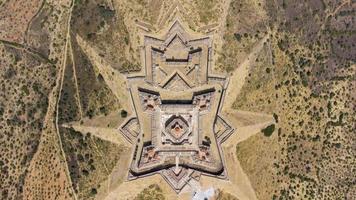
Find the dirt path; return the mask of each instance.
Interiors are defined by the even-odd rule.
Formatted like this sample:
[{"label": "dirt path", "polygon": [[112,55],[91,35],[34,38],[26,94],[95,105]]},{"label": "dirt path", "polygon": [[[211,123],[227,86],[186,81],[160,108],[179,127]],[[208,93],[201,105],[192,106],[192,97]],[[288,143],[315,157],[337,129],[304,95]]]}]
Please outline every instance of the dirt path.
[{"label": "dirt path", "polygon": [[251,64],[253,63],[258,55],[258,54],[263,48],[265,43],[269,37],[268,33],[266,36],[259,41],[246,58],[237,68],[233,73],[229,81],[229,85],[225,95],[223,110],[221,110],[225,113],[226,113],[231,109],[233,104],[235,101],[237,96],[240,92],[245,82],[245,80],[248,75]]},{"label": "dirt path", "polygon": [[247,139],[256,134],[261,132],[262,129],[274,123],[274,119],[273,118],[271,119],[266,119],[266,121],[247,126],[239,127],[236,130],[236,134],[232,134],[232,136],[222,145],[229,146],[234,146],[235,148],[236,144],[237,144]]},{"label": "dirt path", "polygon": [[63,53],[62,64],[62,71],[59,92],[57,99],[56,108],[55,124],[56,130],[57,135],[60,148],[63,158],[67,176],[75,200],[79,199],[78,198],[77,195],[74,190],[71,178],[65,153],[63,149],[63,146],[61,138],[59,131],[58,121],[59,117],[58,118],[59,110],[59,106],[61,94],[63,86],[65,70],[66,66],[68,49],[69,44],[70,40],[70,24],[74,5],[74,1],[72,0],[70,9],[69,10],[69,15],[67,23],[66,41]]},{"label": "dirt path", "polygon": [[45,63],[55,64],[45,56],[39,52],[26,45],[14,42],[3,40],[0,39],[0,42],[4,44],[5,45],[9,46],[13,48],[19,49],[25,51],[31,55],[35,57],[39,60]]},{"label": "dirt path", "polygon": [[61,125],[64,127],[69,128],[67,127],[72,127],[73,129],[82,133],[88,133],[88,132],[94,136],[106,141],[112,142],[113,143],[119,145],[131,146],[121,135],[117,129],[109,128],[96,127],[92,126],[72,125]]},{"label": "dirt path", "polygon": [[232,110],[232,109],[228,111],[230,112],[224,114],[223,117],[227,119],[236,129],[238,129],[242,127],[249,126],[274,120],[273,116],[270,114],[259,113],[246,111],[238,110]]}]

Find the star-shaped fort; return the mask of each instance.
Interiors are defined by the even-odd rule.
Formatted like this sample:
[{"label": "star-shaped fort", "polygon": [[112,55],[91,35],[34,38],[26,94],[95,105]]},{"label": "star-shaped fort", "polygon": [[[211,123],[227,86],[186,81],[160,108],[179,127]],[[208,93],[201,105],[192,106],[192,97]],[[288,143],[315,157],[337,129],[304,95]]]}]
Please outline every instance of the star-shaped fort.
[{"label": "star-shaped fort", "polygon": [[355,22],[356,0],[267,1],[231,0],[0,0],[0,199],[132,200],[208,200],[323,199],[356,199],[355,147],[356,95],[356,27]]},{"label": "star-shaped fort", "polygon": [[225,163],[221,147],[222,143],[234,132],[234,128],[219,114],[224,101],[224,95],[229,81],[226,77],[213,74],[209,69],[211,65],[212,39],[208,36],[195,37],[187,33],[178,19],[172,25],[166,34],[162,37],[145,35],[143,51],[145,69],[142,74],[136,74],[128,77],[130,95],[134,113],[119,129],[130,143],[135,146],[129,172],[129,180],[139,178],[154,174],[161,174],[174,190],[178,193],[193,179],[199,181],[201,174],[218,178],[226,178]]},{"label": "star-shaped fort", "polygon": [[[231,109],[233,104],[243,85],[251,64],[261,50],[265,47],[268,36],[261,39],[253,48],[250,53],[234,72],[230,74],[218,74],[214,68],[214,34],[209,34],[209,30],[204,33],[192,31],[178,14],[167,27],[155,32],[145,30],[142,38],[141,55],[142,70],[136,73],[120,74],[101,55],[78,35],[76,40],[90,60],[98,69],[108,87],[121,103],[123,108],[127,108],[127,116],[118,128],[105,128],[99,125],[92,125],[80,124],[75,122],[61,125],[65,127],[70,127],[85,135],[88,131],[95,137],[122,146],[126,146],[125,155],[120,157],[117,166],[108,177],[108,189],[105,199],[123,199],[134,196],[145,188],[151,185],[160,185],[163,191],[169,198],[190,199],[192,194],[197,194],[212,189],[216,190],[221,189],[241,199],[257,199],[248,177],[243,170],[236,155],[236,145],[254,135],[273,123],[274,119],[272,115]],[[98,124],[94,118],[90,124]]]}]

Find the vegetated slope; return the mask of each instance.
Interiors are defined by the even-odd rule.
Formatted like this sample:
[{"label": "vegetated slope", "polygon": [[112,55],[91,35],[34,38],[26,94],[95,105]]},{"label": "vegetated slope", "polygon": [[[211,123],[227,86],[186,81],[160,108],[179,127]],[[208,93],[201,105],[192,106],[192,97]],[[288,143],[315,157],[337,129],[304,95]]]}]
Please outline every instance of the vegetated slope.
[{"label": "vegetated slope", "polygon": [[[52,92],[48,96],[49,102],[45,120],[42,121],[45,124],[38,149],[32,160],[25,179],[24,194],[24,199],[50,199],[55,198],[72,199],[74,194],[70,184],[70,180],[68,175],[60,141],[58,136],[56,123],[58,95],[63,67],[67,44],[68,22],[70,17],[71,7],[71,1],[63,1],[47,0],[42,2],[41,6],[36,15],[31,19],[27,29],[23,46],[31,52],[35,53],[38,59],[43,60],[50,63],[56,67],[56,84],[51,87]],[[26,77],[31,79],[32,77]]]},{"label": "vegetated slope", "polygon": [[270,21],[264,8],[266,3],[262,1],[249,1],[251,0],[236,1],[232,0],[230,4],[225,24],[226,24],[226,29],[223,35],[223,44],[221,52],[218,52],[219,56],[216,63],[216,67],[222,71],[232,72],[246,57],[250,52],[257,42],[267,34],[267,30],[269,26]]},{"label": "vegetated slope", "polygon": [[70,48],[68,48],[65,68],[64,71],[62,88],[58,109],[58,123],[61,124],[75,121],[79,121],[82,116],[81,115],[80,104],[78,90],[77,82],[75,74],[73,58],[72,57],[72,53]]},{"label": "vegetated slope", "polygon": [[73,17],[71,22],[72,26],[72,31],[74,35],[79,34],[80,37],[84,39],[97,50],[100,55],[115,69],[124,72],[134,71],[140,69],[138,62],[132,55],[136,53],[132,48],[130,42],[130,36],[124,23],[124,19],[120,10],[116,10],[108,1],[100,0],[93,1],[77,1],[74,7],[73,13]]},{"label": "vegetated slope", "polygon": [[0,126],[1,131],[0,138],[1,143],[0,147],[1,155],[0,163],[1,173],[0,177],[1,193],[0,195],[2,199],[17,199],[22,197],[23,187],[25,178],[31,159],[36,152],[39,145],[44,124],[43,122],[47,112],[48,102],[48,97],[55,83],[57,72],[55,66],[38,61],[34,56],[24,51],[6,45],[0,44],[1,57],[0,62],[1,69],[0,74],[1,89],[0,94]]},{"label": "vegetated slope", "polygon": [[60,116],[63,120],[61,123],[79,120],[81,116],[75,118],[75,115],[80,115],[80,109],[82,112],[83,117],[91,118],[98,115],[106,115],[113,111],[117,111],[120,105],[118,100],[106,84],[102,76],[98,71],[95,66],[92,65],[82,50],[77,44],[75,39],[72,39],[72,51],[68,50],[68,57],[71,58],[69,55],[73,54],[73,60],[68,60],[64,77],[62,94],[60,104],[60,109],[63,111]]},{"label": "vegetated slope", "polygon": [[[356,178],[353,172],[354,143],[353,124],[355,120],[355,83],[354,79],[356,51],[355,45],[355,26],[350,20],[355,9],[349,4],[342,5],[314,0],[309,2],[282,1],[284,3],[265,6],[269,19],[277,19],[271,26],[272,30],[270,39],[266,45],[270,46],[270,64],[262,65],[253,65],[242,91],[235,104],[236,109],[250,110],[273,113],[278,120],[276,130],[271,136],[263,140],[253,137],[236,147],[241,159],[266,158],[263,151],[252,155],[244,154],[243,150],[263,145],[265,140],[274,140],[279,147],[269,157],[269,161],[260,164],[270,170],[277,173],[271,177],[271,173],[256,174],[254,162],[241,162],[242,167],[247,171],[260,199],[271,198],[315,198],[319,199],[328,198],[335,199],[340,198],[344,199],[351,198],[354,194],[353,184]],[[272,184],[266,187],[258,187],[260,180],[268,179]],[[279,13],[274,9],[279,7]],[[269,80],[263,77],[271,77]],[[270,193],[266,191],[275,191]]]},{"label": "vegetated slope", "polygon": [[[85,124],[90,119],[110,114],[116,112],[119,118],[120,104],[117,98],[109,88],[98,70],[97,66],[93,65],[76,40],[76,34],[78,34],[87,40],[99,53],[99,55],[110,55],[106,52],[101,52],[101,50],[115,51],[116,56],[124,52],[125,48],[122,45],[116,46],[112,44],[113,38],[117,34],[119,38],[124,36],[120,33],[115,33],[119,30],[107,30],[108,26],[114,26],[115,11],[110,8],[103,1],[97,2],[79,1],[74,5],[73,16],[71,23],[72,28],[71,33],[71,48],[68,48],[62,91],[59,103],[59,122],[60,126],[70,122],[80,122]],[[94,198],[96,194],[102,190],[106,192],[107,181],[109,176],[117,162],[124,147],[101,139],[91,135],[90,133],[84,133],[78,132],[70,128],[61,127],[59,131],[72,182],[72,186],[80,199],[87,199]],[[116,62],[122,62],[111,57],[106,59],[115,67]],[[104,45],[99,48],[95,46],[97,44]]]},{"label": "vegetated slope", "polygon": [[83,199],[87,199],[94,198],[102,185],[104,191],[108,190],[103,182],[106,181],[125,148],[93,136],[89,133],[84,133],[78,132],[70,128],[61,128],[60,131],[64,149],[72,181],[73,187],[78,194],[78,198]]}]

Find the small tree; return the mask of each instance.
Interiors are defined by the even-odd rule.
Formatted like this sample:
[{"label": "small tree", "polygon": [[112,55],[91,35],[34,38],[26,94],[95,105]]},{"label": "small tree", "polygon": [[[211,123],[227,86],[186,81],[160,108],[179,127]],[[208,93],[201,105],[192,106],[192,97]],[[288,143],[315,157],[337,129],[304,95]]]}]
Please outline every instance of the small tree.
[{"label": "small tree", "polygon": [[126,110],[122,109],[120,114],[122,118],[126,118],[128,114]]}]

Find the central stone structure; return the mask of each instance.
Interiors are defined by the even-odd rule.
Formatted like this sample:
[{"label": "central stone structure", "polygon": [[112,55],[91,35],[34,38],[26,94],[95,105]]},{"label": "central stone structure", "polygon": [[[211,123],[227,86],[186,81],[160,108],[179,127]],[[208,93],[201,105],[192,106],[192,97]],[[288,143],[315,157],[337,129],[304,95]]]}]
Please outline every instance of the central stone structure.
[{"label": "central stone structure", "polygon": [[200,36],[194,37],[185,30],[178,19],[172,25],[166,34],[160,37],[145,35],[144,40],[144,45],[142,49],[142,56],[145,69],[142,73],[128,76],[128,82],[134,113],[119,129],[127,140],[135,146],[129,172],[129,180],[159,173],[163,176],[176,192],[180,192],[191,179],[199,180],[201,174],[221,178],[226,178],[223,156],[220,145],[233,133],[233,128],[219,115],[228,81],[224,76],[210,74],[212,47],[212,38],[208,36]]}]

